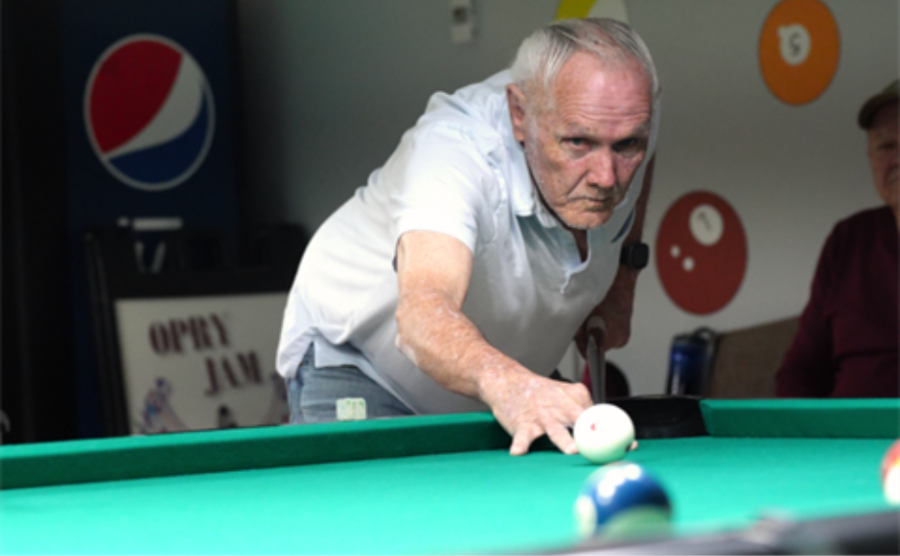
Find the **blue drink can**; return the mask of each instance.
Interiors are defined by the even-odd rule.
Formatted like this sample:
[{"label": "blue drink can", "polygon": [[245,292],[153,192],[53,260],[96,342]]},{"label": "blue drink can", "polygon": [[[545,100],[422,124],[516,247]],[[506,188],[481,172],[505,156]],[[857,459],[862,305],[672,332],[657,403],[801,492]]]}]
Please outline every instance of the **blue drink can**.
[{"label": "blue drink can", "polygon": [[710,330],[703,328],[691,334],[678,335],[674,338],[670,352],[666,392],[670,394],[689,395],[704,395],[706,379],[713,359],[715,347],[715,336]]}]

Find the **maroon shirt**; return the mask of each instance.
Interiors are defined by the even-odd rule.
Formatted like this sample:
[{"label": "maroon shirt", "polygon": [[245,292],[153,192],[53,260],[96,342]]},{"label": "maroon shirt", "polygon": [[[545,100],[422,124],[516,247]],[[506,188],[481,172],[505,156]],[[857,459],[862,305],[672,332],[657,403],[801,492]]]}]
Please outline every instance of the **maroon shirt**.
[{"label": "maroon shirt", "polygon": [[900,371],[898,367],[898,345],[900,305],[898,301],[898,224],[889,206],[862,211],[838,223],[827,240],[820,257],[812,286],[811,297],[800,319],[798,332],[776,376],[776,392],[781,397],[900,397]]}]

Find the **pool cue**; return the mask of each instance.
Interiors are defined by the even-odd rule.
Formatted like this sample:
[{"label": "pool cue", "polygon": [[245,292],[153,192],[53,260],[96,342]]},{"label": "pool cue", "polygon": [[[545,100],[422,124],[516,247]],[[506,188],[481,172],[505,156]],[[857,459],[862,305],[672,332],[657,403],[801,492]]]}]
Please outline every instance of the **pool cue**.
[{"label": "pool cue", "polygon": [[595,316],[588,320],[586,327],[587,343],[586,351],[591,382],[593,403],[598,404],[605,403],[606,399],[605,382],[606,374],[605,355],[602,347],[605,334],[605,323],[601,317]]}]

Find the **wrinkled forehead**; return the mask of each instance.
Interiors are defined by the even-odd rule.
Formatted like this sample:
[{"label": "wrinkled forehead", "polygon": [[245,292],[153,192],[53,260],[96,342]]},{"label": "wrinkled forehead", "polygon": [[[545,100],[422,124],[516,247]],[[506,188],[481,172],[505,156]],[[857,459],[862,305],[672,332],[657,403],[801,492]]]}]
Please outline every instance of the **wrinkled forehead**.
[{"label": "wrinkled forehead", "polygon": [[[652,81],[642,64],[633,57],[619,56],[615,58],[602,58],[591,53],[582,52],[570,58],[557,74],[553,81],[546,90],[542,91],[544,115],[553,112],[572,97],[588,93],[589,89],[597,89],[598,85],[610,93],[610,97],[597,97],[601,103],[614,97],[622,105],[622,109],[634,112],[644,112],[652,116],[653,108]],[[616,93],[623,89],[633,89],[634,93],[623,97]]]},{"label": "wrinkled forehead", "polygon": [[636,80],[644,90],[643,98],[646,102],[646,111],[652,115],[653,111],[653,89],[652,80],[646,69],[636,58],[624,55],[612,57],[602,57],[590,52],[578,52],[568,59],[556,74],[552,81],[543,86],[531,90],[528,95],[530,104],[535,108],[531,115],[541,119],[555,113],[559,103],[580,86],[585,84],[599,74],[614,81]]}]

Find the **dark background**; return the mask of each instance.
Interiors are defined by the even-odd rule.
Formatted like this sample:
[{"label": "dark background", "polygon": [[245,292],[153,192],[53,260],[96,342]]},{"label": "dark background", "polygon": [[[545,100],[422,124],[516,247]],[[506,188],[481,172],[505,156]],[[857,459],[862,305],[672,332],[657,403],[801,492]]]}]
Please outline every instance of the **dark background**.
[{"label": "dark background", "polygon": [[[2,407],[11,425],[3,442],[27,442],[101,436],[103,431],[96,357],[96,336],[91,316],[85,265],[84,238],[87,231],[115,228],[120,217],[179,217],[187,230],[199,230],[219,236],[237,261],[249,257],[246,226],[241,224],[237,136],[238,104],[235,5],[221,0],[130,2],[114,0],[42,0],[37,2],[4,0],[2,5],[3,45],[2,331]],[[136,33],[159,34],[183,46],[200,64],[215,98],[215,128],[212,143],[201,166],[188,180],[166,191],[148,192],[124,185],[105,169],[92,150],[85,127],[83,101],[90,71],[103,52],[118,40]]]}]

